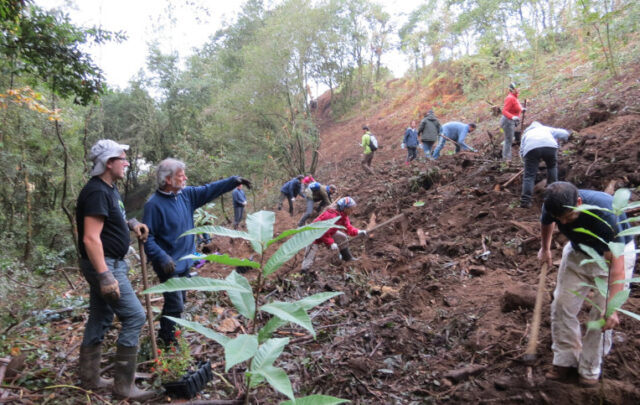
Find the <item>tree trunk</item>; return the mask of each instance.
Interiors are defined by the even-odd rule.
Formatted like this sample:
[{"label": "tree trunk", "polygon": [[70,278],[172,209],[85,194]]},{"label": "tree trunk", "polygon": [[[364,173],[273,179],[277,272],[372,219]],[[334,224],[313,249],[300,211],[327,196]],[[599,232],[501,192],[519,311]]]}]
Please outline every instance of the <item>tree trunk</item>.
[{"label": "tree trunk", "polygon": [[25,191],[25,217],[26,221],[25,228],[25,239],[23,260],[26,263],[30,262],[32,254],[32,248],[33,244],[32,237],[32,211],[31,196],[33,189],[32,185],[29,182],[29,175],[27,167],[25,163],[26,157],[23,145],[22,150],[22,161],[20,165],[20,169],[23,175],[23,184]]}]

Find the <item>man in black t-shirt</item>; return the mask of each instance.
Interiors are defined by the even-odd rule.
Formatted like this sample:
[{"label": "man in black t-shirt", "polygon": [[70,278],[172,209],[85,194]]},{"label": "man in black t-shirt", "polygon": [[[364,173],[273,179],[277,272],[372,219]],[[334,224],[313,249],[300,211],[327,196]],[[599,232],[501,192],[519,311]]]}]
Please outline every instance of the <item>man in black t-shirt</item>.
[{"label": "man in black t-shirt", "polygon": [[[129,230],[134,231],[139,238],[146,240],[149,228],[134,219],[127,222],[123,203],[114,182],[124,178],[128,163],[125,152],[129,147],[110,140],[100,140],[91,149],[90,157],[93,162],[92,177],[82,190],[78,198],[76,213],[79,236],[80,267],[90,287],[90,310],[80,351],[79,372],[83,385],[90,389],[112,387],[115,396],[141,401],[152,398],[156,393],[138,389],[134,383],[139,336],[146,318],[145,313],[127,277],[129,267],[124,258],[129,248],[130,238]],[[122,325],[118,338],[114,369],[114,380],[103,379],[99,376],[102,341],[116,314]]]},{"label": "man in black t-shirt", "polygon": [[[615,282],[632,278],[636,256],[633,238],[617,236],[621,231],[629,227],[624,214],[619,217],[610,212],[596,209],[588,210],[600,218],[572,209],[583,204],[612,210],[612,197],[605,193],[588,190],[578,190],[573,184],[565,182],[553,182],[545,191],[541,219],[541,248],[537,257],[551,265],[552,257],[550,250],[554,223],[569,240],[563,250],[551,311],[553,370],[547,374],[548,379],[565,379],[577,368],[581,385],[588,386],[597,385],[601,370],[602,356],[611,349],[611,332],[619,323],[618,314],[614,312],[606,318],[602,329],[588,329],[583,338],[577,316],[587,295],[598,278],[608,283],[609,300],[629,285]],[[590,322],[601,318],[606,307],[605,297],[596,291],[591,301],[601,309],[592,306],[589,316]],[[609,263],[608,273],[593,262],[581,264],[583,260],[592,259],[584,251],[584,246],[592,248]],[[624,254],[615,257],[608,246],[608,242],[617,242],[624,246]]]}]

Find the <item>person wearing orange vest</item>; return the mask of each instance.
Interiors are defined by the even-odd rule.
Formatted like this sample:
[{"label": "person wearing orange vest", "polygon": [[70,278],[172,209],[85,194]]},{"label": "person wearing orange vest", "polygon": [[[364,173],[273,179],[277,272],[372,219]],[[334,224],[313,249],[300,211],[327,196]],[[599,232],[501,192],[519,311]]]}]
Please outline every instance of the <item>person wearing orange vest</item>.
[{"label": "person wearing orange vest", "polygon": [[503,161],[510,161],[512,157],[512,146],[515,130],[520,122],[520,114],[525,111],[518,100],[518,91],[515,83],[511,83],[509,86],[509,93],[505,99],[500,125],[504,133],[504,142],[502,156]]}]

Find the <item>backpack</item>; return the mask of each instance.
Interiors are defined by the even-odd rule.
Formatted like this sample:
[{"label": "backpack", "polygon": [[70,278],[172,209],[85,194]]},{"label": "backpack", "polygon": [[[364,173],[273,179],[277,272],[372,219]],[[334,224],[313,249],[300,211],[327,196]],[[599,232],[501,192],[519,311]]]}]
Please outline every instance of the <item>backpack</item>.
[{"label": "backpack", "polygon": [[370,133],[369,135],[370,137],[369,143],[369,147],[373,153],[374,152],[377,150],[378,150],[378,142],[375,136],[374,135]]}]

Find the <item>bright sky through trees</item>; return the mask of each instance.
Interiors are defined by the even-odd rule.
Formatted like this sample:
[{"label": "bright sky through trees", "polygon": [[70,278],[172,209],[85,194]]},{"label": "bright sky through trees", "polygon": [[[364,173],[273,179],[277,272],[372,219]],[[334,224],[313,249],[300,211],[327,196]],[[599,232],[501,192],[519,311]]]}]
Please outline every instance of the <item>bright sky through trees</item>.
[{"label": "bright sky through trees", "polygon": [[[202,46],[210,36],[227,23],[232,23],[244,2],[237,0],[219,1],[193,0],[36,0],[37,5],[47,8],[59,8],[69,15],[76,24],[87,27],[97,26],[107,30],[126,32],[128,40],[123,43],[109,43],[98,46],[94,45],[87,50],[94,56],[95,62],[102,68],[110,86],[123,88],[127,87],[129,80],[145,67],[149,43],[156,40],[162,52],[176,51],[183,58],[189,55],[193,49]],[[392,16],[396,27],[403,23],[404,15],[415,8],[425,0],[385,0],[380,2]],[[406,58],[396,51],[390,51],[383,56],[383,63],[391,69],[396,76],[401,76],[408,67]]]}]

